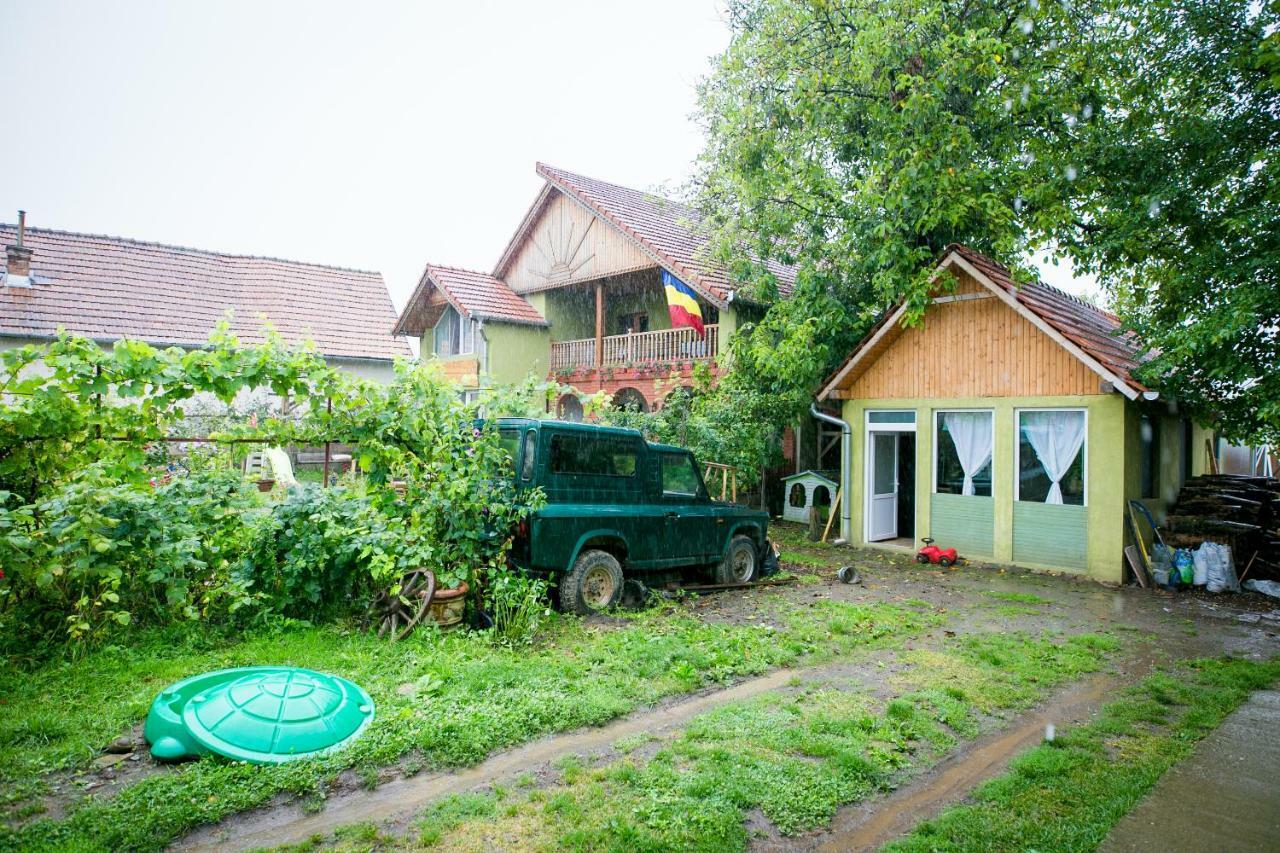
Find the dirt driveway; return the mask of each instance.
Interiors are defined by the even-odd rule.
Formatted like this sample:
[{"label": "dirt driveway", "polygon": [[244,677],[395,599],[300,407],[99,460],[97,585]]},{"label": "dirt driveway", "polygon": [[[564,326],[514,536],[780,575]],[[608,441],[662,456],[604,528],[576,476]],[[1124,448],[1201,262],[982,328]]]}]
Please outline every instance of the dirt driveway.
[{"label": "dirt driveway", "polygon": [[[632,759],[653,753],[698,715],[725,704],[764,694],[795,693],[815,683],[849,685],[872,696],[891,696],[896,678],[910,666],[906,653],[939,648],[951,638],[982,634],[1110,634],[1122,641],[1104,670],[1050,692],[1038,706],[1022,713],[985,719],[981,736],[961,743],[934,762],[904,769],[896,789],[841,808],[825,828],[783,837],[760,813],[747,816],[752,847],[765,850],[874,849],[964,796],[980,782],[1004,770],[1010,757],[1040,739],[1048,725],[1060,726],[1085,719],[1120,688],[1175,659],[1223,655],[1264,658],[1280,653],[1280,611],[1268,599],[1252,594],[1214,596],[1110,588],[1077,579],[988,566],[962,566],[949,572],[915,564],[910,554],[797,544],[784,557],[784,567],[798,576],[794,584],[692,597],[680,604],[708,622],[751,624],[823,601],[905,604],[941,615],[941,625],[900,645],[810,668],[779,671],[714,690],[674,698],[601,727],[551,736],[497,755],[470,769],[403,776],[392,773],[373,789],[347,778],[317,812],[287,801],[198,830],[175,845],[181,849],[246,849],[334,837],[332,832],[353,824],[372,825],[385,846],[412,843],[414,820],[429,804],[446,796],[510,786],[515,781],[538,789],[557,785],[565,760],[599,766],[621,758],[619,744],[640,736],[650,744],[628,755]],[[860,571],[862,582],[851,586],[836,581],[834,569],[851,564]],[[484,845],[518,848],[525,842],[488,838]]]}]

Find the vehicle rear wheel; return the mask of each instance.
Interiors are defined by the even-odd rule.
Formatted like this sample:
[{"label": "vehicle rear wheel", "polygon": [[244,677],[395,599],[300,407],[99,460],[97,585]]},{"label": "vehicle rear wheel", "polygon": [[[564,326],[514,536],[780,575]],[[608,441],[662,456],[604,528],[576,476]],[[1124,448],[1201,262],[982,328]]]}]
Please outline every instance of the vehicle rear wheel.
[{"label": "vehicle rear wheel", "polygon": [[587,550],[580,555],[569,572],[559,580],[559,597],[562,610],[587,615],[605,610],[617,604],[621,596],[624,582],[621,565],[613,555],[601,550]]},{"label": "vehicle rear wheel", "polygon": [[758,570],[759,558],[755,544],[748,536],[738,535],[731,539],[724,559],[716,569],[716,583],[728,584],[739,583],[749,583],[755,580]]}]

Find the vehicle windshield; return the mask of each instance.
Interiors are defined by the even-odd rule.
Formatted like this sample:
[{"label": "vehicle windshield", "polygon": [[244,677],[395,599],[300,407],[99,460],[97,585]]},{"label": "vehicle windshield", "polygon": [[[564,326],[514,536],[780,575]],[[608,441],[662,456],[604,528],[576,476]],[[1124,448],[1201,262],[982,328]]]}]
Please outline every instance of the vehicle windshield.
[{"label": "vehicle windshield", "polygon": [[516,471],[515,464],[516,455],[519,444],[519,434],[518,430],[512,429],[499,429],[500,445],[507,455],[511,466],[511,473],[514,475]]},{"label": "vehicle windshield", "polygon": [[667,496],[698,496],[702,490],[701,479],[694,458],[682,453],[662,453],[661,458],[661,473],[663,494]]}]

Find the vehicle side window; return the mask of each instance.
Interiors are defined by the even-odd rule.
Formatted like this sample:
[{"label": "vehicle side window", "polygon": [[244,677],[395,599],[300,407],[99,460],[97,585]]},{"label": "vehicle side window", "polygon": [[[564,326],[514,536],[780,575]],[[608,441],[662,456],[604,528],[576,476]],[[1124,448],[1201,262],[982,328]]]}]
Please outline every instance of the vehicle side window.
[{"label": "vehicle side window", "polygon": [[698,496],[701,492],[701,480],[693,458],[685,454],[665,453],[661,455],[661,473],[663,494],[669,496]]},{"label": "vehicle side window", "polygon": [[602,438],[565,434],[551,436],[549,450],[549,467],[552,474],[583,474],[601,476],[634,477],[637,469],[637,453],[634,443],[623,439]]},{"label": "vehicle side window", "polygon": [[523,441],[521,473],[522,480],[531,480],[534,474],[537,442],[537,432],[531,429],[526,432]]}]

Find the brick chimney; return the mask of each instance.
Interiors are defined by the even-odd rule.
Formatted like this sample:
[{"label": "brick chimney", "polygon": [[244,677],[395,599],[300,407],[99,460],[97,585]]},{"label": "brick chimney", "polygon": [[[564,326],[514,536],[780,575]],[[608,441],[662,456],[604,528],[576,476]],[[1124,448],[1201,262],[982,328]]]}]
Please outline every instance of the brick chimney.
[{"label": "brick chimney", "polygon": [[18,214],[19,222],[16,243],[6,246],[7,265],[6,270],[10,276],[25,278],[30,277],[30,261],[34,250],[24,246],[25,226],[25,211],[19,210]]}]

